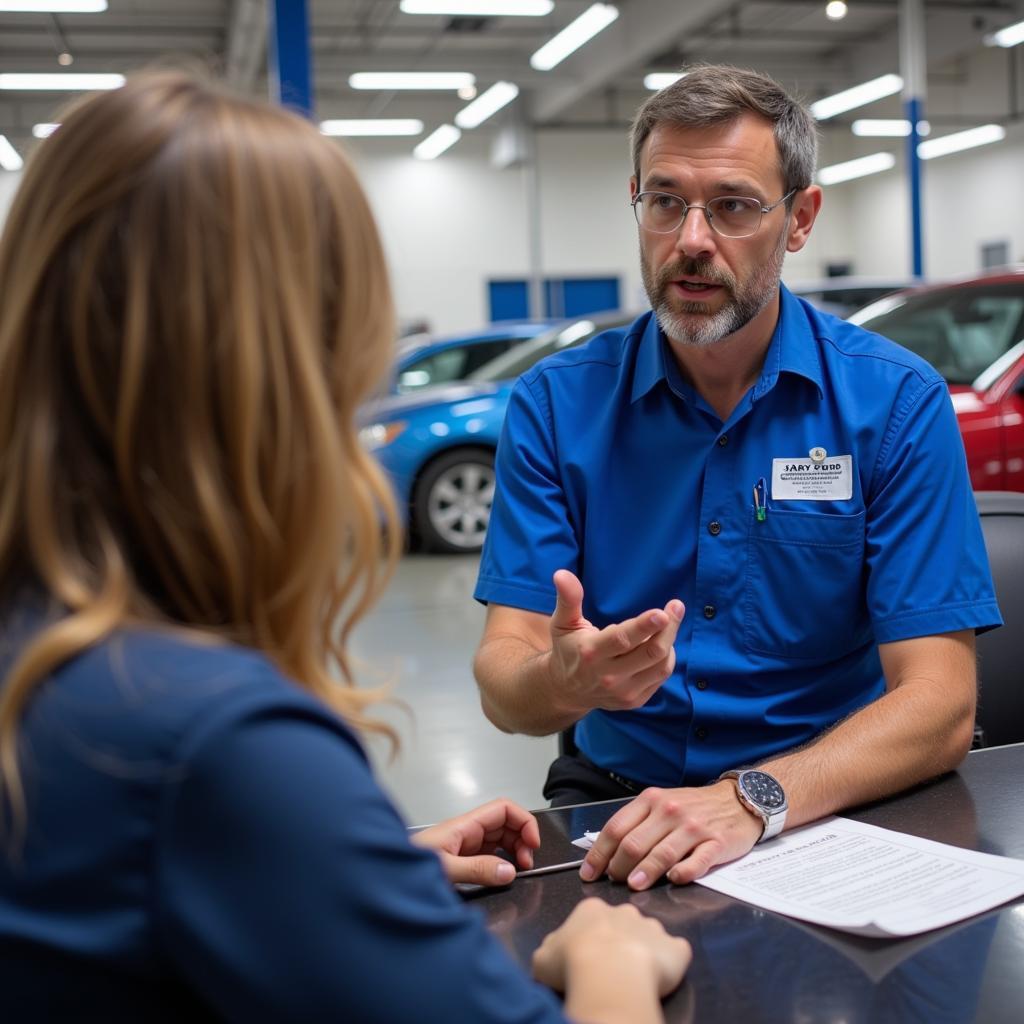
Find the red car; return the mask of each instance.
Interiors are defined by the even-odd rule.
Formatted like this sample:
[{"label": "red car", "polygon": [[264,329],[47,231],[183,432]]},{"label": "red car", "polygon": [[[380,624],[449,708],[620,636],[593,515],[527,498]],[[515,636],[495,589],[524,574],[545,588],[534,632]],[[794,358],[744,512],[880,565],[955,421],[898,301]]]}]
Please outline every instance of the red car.
[{"label": "red car", "polygon": [[948,383],[966,451],[973,489],[1024,491],[1024,266],[996,271],[960,281],[903,292],[878,300],[849,317],[850,321],[892,339],[926,359],[942,373]]}]

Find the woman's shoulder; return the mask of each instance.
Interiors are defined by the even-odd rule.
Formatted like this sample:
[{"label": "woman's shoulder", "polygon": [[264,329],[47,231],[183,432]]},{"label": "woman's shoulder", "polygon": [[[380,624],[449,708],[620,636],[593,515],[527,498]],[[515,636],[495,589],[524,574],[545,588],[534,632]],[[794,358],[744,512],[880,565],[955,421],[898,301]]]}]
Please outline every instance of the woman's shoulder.
[{"label": "woman's shoulder", "polygon": [[48,679],[42,682],[30,706],[26,723],[30,732],[73,734],[118,755],[151,760],[154,765],[177,760],[190,737],[200,733],[207,735],[239,719],[256,715],[299,715],[317,721],[359,746],[354,734],[328,707],[283,674],[264,653],[181,630],[128,626],[63,663]]}]

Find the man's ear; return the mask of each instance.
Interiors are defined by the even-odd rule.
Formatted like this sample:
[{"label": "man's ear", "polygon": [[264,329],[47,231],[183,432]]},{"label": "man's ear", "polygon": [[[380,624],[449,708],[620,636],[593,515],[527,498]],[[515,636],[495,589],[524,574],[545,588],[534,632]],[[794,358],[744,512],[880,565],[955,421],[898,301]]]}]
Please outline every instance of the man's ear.
[{"label": "man's ear", "polygon": [[634,198],[638,191],[638,183],[635,174],[629,178],[630,197],[631,201]]},{"label": "man's ear", "polygon": [[787,252],[799,252],[805,245],[822,204],[823,195],[820,186],[811,185],[801,190],[794,196],[790,219],[789,233],[787,241]]}]

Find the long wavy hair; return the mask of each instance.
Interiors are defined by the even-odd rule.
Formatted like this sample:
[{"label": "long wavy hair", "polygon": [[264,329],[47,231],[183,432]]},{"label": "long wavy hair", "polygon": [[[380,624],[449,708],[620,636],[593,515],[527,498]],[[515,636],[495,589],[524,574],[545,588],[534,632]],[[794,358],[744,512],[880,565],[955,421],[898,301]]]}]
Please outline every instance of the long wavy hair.
[{"label": "long wavy hair", "polygon": [[345,647],[352,625],[374,600],[394,564],[400,542],[389,488],[358,442],[354,411],[383,375],[390,360],[394,316],[381,243],[361,186],[344,154],[301,117],[178,72],[152,72],[76,105],[30,159],[0,241],[0,572],[5,602],[26,590],[44,593],[60,612],[18,655],[0,693],[0,806],[8,823],[23,820],[25,808],[18,753],[18,725],[35,688],[62,663],[127,624],[180,627],[263,651],[294,681],[325,700],[357,727],[392,732],[363,714],[374,694],[354,689]]}]

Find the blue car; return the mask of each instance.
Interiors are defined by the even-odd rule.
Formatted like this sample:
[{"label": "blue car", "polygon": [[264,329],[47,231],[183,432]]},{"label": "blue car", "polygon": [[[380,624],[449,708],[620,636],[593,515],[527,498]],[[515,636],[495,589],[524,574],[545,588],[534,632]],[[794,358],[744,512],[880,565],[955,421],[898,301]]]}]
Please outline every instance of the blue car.
[{"label": "blue car", "polygon": [[418,334],[401,339],[398,344],[393,371],[388,390],[392,394],[404,394],[425,387],[440,385],[462,380],[481,367],[523,341],[534,337],[553,328],[560,321],[543,320],[539,321],[508,321],[495,323],[481,330],[436,338],[428,334]]},{"label": "blue car", "polygon": [[494,456],[511,390],[516,378],[545,356],[583,342],[603,331],[626,328],[637,315],[617,312],[578,318],[522,343],[478,369],[463,382],[375,400],[360,410],[361,440],[375,454],[393,482],[399,506],[406,516],[411,540],[427,552],[479,552],[486,532],[495,486]]}]

